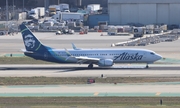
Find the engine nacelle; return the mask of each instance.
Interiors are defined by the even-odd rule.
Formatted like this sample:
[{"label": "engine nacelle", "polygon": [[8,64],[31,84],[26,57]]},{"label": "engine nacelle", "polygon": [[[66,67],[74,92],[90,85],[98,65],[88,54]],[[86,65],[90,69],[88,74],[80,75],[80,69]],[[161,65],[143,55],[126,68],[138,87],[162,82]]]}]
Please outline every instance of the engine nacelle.
[{"label": "engine nacelle", "polygon": [[98,66],[103,67],[108,66],[112,66],[113,64],[113,60],[111,59],[103,59],[99,61]]}]

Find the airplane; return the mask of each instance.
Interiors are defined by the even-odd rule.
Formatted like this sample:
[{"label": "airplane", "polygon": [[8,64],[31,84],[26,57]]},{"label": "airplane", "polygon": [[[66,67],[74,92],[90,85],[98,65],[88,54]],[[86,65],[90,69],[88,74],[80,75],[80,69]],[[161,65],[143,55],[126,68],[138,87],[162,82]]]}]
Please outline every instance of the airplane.
[{"label": "airplane", "polygon": [[48,46],[43,45],[36,37],[26,25],[22,24],[21,23],[20,28],[24,43],[26,49],[24,50],[23,51],[25,55],[38,60],[42,60],[50,62],[61,63],[69,63],[84,64],[88,64],[88,68],[90,69],[93,68],[93,65],[97,65],[100,67],[110,67],[114,65],[116,63],[146,63],[146,68],[150,67],[147,65],[150,64],[151,64],[158,60],[159,60],[163,57],[153,51],[145,49],[126,48],[114,49],[83,49],[77,50],[75,46],[76,45],[71,44],[74,46],[74,49],[55,49]]}]

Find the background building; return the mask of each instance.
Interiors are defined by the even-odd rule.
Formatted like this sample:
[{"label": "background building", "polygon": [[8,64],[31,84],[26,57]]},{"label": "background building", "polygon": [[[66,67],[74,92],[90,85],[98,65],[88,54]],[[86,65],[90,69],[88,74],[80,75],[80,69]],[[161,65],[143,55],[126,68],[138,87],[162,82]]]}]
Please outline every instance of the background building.
[{"label": "background building", "polygon": [[49,0],[49,3],[52,4],[64,3],[68,3],[71,7],[74,6],[82,6],[83,7],[88,5],[89,4],[100,4],[102,8],[103,7],[107,7],[107,1],[109,0]]},{"label": "background building", "polygon": [[108,0],[109,19],[109,23],[117,25],[118,24],[136,23],[149,24],[159,24],[163,23],[168,24],[180,24],[180,0]]},{"label": "background building", "polygon": [[[89,4],[99,4],[103,7],[107,7],[107,1],[109,0],[24,0],[24,6],[27,7],[31,7],[44,6],[46,2],[47,5],[56,5],[62,3],[66,3],[70,5],[70,7],[79,6],[83,7],[88,5]],[[8,0],[8,4],[10,7],[13,3],[14,1],[14,5],[18,7],[22,7],[23,4],[23,0]],[[6,0],[1,0],[0,6],[3,7],[6,5]]]}]

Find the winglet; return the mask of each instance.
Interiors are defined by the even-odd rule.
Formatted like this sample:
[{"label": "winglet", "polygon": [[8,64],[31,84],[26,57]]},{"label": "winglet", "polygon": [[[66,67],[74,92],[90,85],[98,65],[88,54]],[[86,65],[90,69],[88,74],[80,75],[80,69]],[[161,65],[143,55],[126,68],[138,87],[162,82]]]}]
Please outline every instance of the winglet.
[{"label": "winglet", "polygon": [[74,44],[75,43],[71,43],[74,50],[81,50],[77,48]]},{"label": "winglet", "polygon": [[68,56],[72,56],[70,52],[65,48],[65,51]]}]

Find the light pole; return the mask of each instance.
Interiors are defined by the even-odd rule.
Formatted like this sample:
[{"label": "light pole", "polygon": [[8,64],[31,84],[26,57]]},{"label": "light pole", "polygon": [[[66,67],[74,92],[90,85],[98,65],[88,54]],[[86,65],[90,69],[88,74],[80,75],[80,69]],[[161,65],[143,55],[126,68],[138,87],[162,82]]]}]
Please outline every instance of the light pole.
[{"label": "light pole", "polygon": [[8,0],[6,0],[6,21],[8,24],[8,12],[9,14],[8,7]]},{"label": "light pole", "polygon": [[24,20],[24,0],[23,1],[23,9],[22,20]]},{"label": "light pole", "polygon": [[46,11],[46,0],[44,0],[44,5]]},{"label": "light pole", "polygon": [[13,1],[13,16],[12,18],[13,20],[15,15],[14,10],[14,0]]},{"label": "light pole", "polygon": [[23,1],[23,12],[24,10],[24,0]]},{"label": "light pole", "polygon": [[79,6],[83,5],[82,4],[82,0],[79,0]]},{"label": "light pole", "polygon": [[45,13],[45,17],[44,15],[46,21],[46,17],[47,13],[46,12],[47,8],[47,4],[46,1],[48,0],[44,0]]}]

